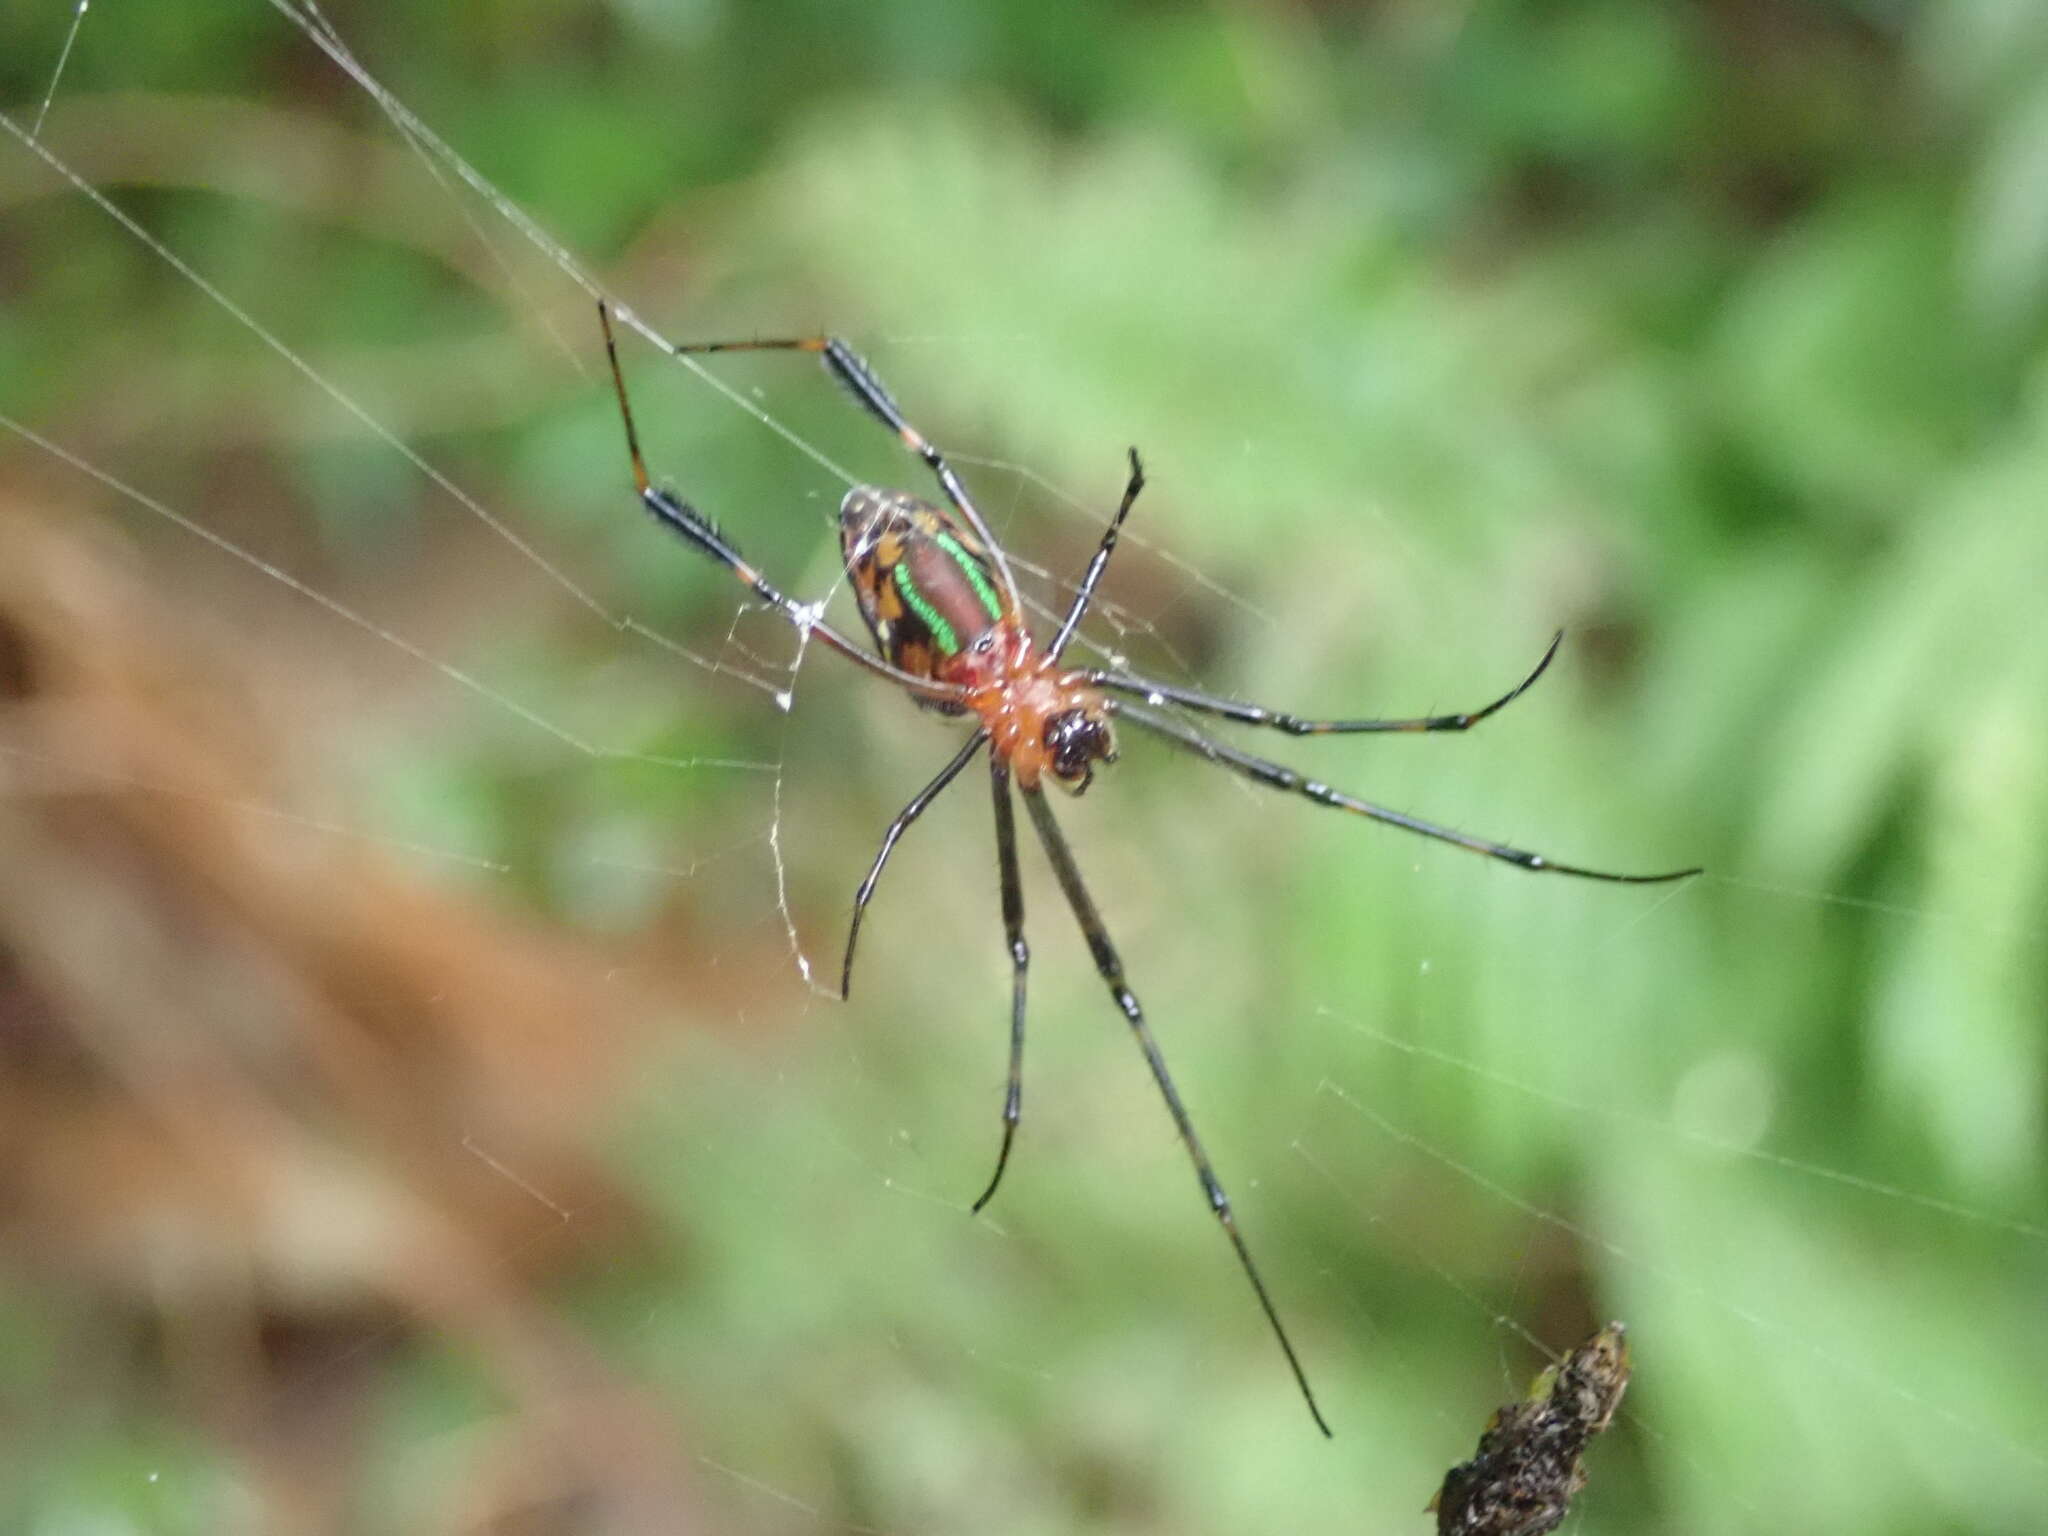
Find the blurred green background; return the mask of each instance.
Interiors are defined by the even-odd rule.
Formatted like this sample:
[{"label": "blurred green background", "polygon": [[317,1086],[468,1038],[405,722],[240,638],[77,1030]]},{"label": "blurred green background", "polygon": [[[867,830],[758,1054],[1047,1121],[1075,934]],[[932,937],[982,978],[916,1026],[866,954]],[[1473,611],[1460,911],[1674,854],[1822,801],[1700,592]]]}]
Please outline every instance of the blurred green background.
[{"label": "blurred green background", "polygon": [[[577,1386],[508,1387],[506,1361],[388,1281],[309,1305],[249,1281],[261,1378],[218,1424],[208,1344],[152,1277],[79,1285],[31,1227],[0,1228],[0,1525],[10,1530],[1407,1531],[1496,1404],[1609,1317],[1630,1325],[1637,1377],[1571,1530],[2034,1533],[2048,1524],[2048,1057],[2042,937],[2048,930],[2048,11],[2019,3],[1390,5],[501,3],[328,9],[365,68],[650,324],[677,339],[834,329],[864,350],[920,425],[951,450],[1048,602],[1085,560],[1135,442],[1152,474],[1090,639],[1164,675],[1305,712],[1399,714],[1480,704],[1569,631],[1551,676],[1473,736],[1277,745],[1278,755],[1386,803],[1602,868],[1709,867],[1689,886],[1635,890],[1529,876],[1279,799],[1141,740],[1064,821],[1338,1435],[1317,1438],[1040,860],[1026,850],[1035,968],[1023,1135],[991,1220],[965,1216],[995,1151],[1007,999],[986,793],[973,773],[907,839],[870,916],[851,1005],[825,996],[851,891],[888,817],[950,750],[940,723],[788,635],[635,511],[587,294],[394,124],[277,9],[251,3],[92,8],[50,104],[42,141],[384,428],[376,433],[10,137],[0,140],[0,411],[488,689],[487,698],[12,434],[0,434],[0,492],[117,537],[150,597],[268,676],[298,814],[492,865],[391,852],[406,878],[531,936],[607,999],[606,1071],[569,1132],[637,1217],[615,1242],[442,1093],[429,1145],[532,1193],[501,1249],[521,1347],[563,1337],[637,1427],[585,1456]],[[626,355],[651,462],[792,591],[832,592],[839,475],[637,340]],[[714,370],[739,395],[855,477],[924,489],[915,468],[812,367],[755,357]],[[7,117],[35,121],[73,13],[54,0],[0,18]],[[351,1427],[315,1476],[274,1444],[311,1378]],[[408,1183],[376,1131],[292,1101],[298,1121]],[[285,1229],[330,1234],[344,1216],[287,1202]],[[476,501],[497,529],[406,460],[400,442]],[[551,1231],[561,1261],[520,1273],[526,1244]],[[281,823],[256,829],[266,852],[320,838]],[[667,1459],[674,1492],[620,1491]],[[254,1010],[251,1039],[307,1022]]]}]

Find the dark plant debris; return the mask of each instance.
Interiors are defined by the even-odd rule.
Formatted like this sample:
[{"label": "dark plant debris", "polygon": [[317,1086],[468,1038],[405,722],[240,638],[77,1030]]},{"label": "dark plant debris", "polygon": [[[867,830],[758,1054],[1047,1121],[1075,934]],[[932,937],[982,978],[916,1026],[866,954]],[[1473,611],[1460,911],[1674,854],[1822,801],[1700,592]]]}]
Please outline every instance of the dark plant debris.
[{"label": "dark plant debris", "polygon": [[1536,1379],[1526,1400],[1502,1406],[1489,1421],[1473,1458],[1451,1469],[1428,1508],[1436,1513],[1438,1536],[1539,1536],[1558,1528],[1587,1479],[1580,1460],[1589,1441],[1609,1426],[1628,1383],[1631,1369],[1624,1325],[1613,1321]]}]

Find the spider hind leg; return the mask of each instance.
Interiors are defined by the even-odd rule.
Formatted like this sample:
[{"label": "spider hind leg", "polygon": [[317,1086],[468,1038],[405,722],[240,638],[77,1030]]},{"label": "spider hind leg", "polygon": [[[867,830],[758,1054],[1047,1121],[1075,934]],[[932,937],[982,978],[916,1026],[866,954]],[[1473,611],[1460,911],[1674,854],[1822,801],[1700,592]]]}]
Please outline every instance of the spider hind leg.
[{"label": "spider hind leg", "polygon": [[1190,1156],[1207,1203],[1224,1230],[1317,1428],[1328,1438],[1333,1434],[1317,1403],[1308,1378],[1236,1222],[1231,1203],[1212,1166],[1143,1013],[1142,1005],[1125,981],[1121,961],[1063,835],[1040,789],[1020,786],[1026,809],[1090,950],[1099,973],[1124,1016]]}]

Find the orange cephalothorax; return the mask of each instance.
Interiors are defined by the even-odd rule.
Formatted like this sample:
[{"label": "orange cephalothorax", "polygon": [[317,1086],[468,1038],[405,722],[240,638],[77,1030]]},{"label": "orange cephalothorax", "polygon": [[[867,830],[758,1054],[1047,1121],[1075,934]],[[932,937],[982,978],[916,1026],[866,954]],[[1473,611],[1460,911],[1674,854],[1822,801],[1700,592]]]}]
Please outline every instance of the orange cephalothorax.
[{"label": "orange cephalothorax", "polygon": [[1115,741],[1104,696],[1079,673],[1064,669],[1036,645],[1020,621],[1006,620],[942,663],[938,677],[967,689],[967,706],[979,717],[990,738],[991,750],[1008,761],[1019,785],[1032,787],[1046,774],[1064,789],[1077,794],[1088,787],[1095,762],[1115,760]]}]

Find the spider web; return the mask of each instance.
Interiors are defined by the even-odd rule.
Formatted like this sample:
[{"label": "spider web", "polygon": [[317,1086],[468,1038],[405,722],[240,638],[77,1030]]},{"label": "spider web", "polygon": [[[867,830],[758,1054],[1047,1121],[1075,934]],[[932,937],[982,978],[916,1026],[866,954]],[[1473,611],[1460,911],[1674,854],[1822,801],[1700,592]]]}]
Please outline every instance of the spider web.
[{"label": "spider web", "polygon": [[[1440,964],[1410,927],[1363,945],[1373,964],[1407,971],[1405,1029],[1379,1024],[1388,1015],[1362,993],[1332,1003],[1314,977],[1282,990],[1263,1027],[1290,1037],[1276,1052],[1276,1098],[1261,1104],[1257,1125],[1202,1121],[1227,1182],[1291,1314],[1287,1293],[1319,1278],[1350,1329],[1344,1341],[1326,1324],[1307,1343],[1312,1368],[1347,1435],[1341,1384],[1392,1374],[1415,1422],[1358,1426],[1341,1486],[1362,1498],[1354,1478],[1393,1479],[1405,1490],[1390,1507],[1419,1506],[1439,1468],[1410,1453],[1447,1442],[1461,1456],[1478,1422],[1467,1400],[1405,1345],[1396,1314],[1402,1293],[1332,1272],[1337,1256],[1287,1239],[1288,1217],[1307,1201],[1346,1211],[1360,1239],[1350,1261],[1371,1263],[1371,1254],[1420,1275],[1476,1334],[1498,1340],[1497,1380],[1504,1399],[1529,1377],[1527,1345],[1539,1358],[1576,1342],[1530,1314],[1522,1289],[1537,1287],[1559,1244],[1595,1254],[1621,1277],[1646,1377],[1658,1330],[1644,1330],[1638,1310],[1672,1332],[1696,1334],[1684,1363],[1697,1368],[1717,1348],[1729,1374],[1754,1383],[1739,1414],[1668,1411],[1654,1390],[1640,1390],[1624,1414],[1731,1530],[1772,1521],[1787,1491],[1746,1475],[1743,1455],[1758,1439],[1798,1432],[1791,1410],[1780,1419],[1771,1404],[1787,1384],[1805,1395],[1797,1412],[1850,1398],[1898,1442],[1926,1439],[1927,1476],[1980,1488],[2040,1488],[2048,1455],[1968,1372],[1896,1360],[1863,1285],[1844,1278],[1835,1315],[1817,1315],[1780,1300],[1768,1273],[1724,1274],[1707,1245],[1677,1237],[1653,1253],[1607,1236],[1609,1227],[1645,1230],[1622,1215],[1561,1198],[1556,1184],[1488,1171],[1516,1165],[1513,1128],[1481,1144],[1446,1144],[1429,1115],[1384,1089],[1394,1079],[1427,1098],[1481,1096],[1522,1114],[1611,1130],[1625,1154],[1694,1169],[1700,1203],[1671,1224],[1709,1229],[1730,1185],[1782,1179],[1827,1216],[1900,1230],[1905,1244],[1972,1243],[2038,1272],[2047,1229],[2026,1217],[1774,1149],[1765,1139],[1779,1122],[1753,1046],[1703,1052],[1666,1114],[1640,1110],[1636,1085],[1606,1080],[1596,1062],[1557,1063],[1499,1038],[1441,1041],[1430,1025],[1451,1017],[1461,993],[1523,988],[1530,1009],[1577,1008],[1592,965],[1609,965],[1622,990],[1654,987],[1629,958],[1698,888],[1673,888],[1610,898],[1611,918],[1580,963],[1550,967],[1524,953],[1494,972],[1461,955]],[[728,615],[713,645],[641,613],[641,591],[530,509],[508,509],[450,469],[375,403],[377,380],[343,382],[345,368],[289,335],[287,326],[245,285],[230,284],[182,251],[81,163],[72,138],[94,117],[93,99],[67,115],[62,86],[74,39],[83,25],[113,25],[79,4],[58,29],[49,90],[33,111],[2,116],[15,177],[42,175],[109,242],[150,251],[173,287],[275,358],[277,377],[291,379],[384,463],[426,485],[441,514],[463,521],[496,553],[477,580],[504,622],[517,623],[523,606],[577,611],[627,650],[674,666],[673,708],[687,714],[695,694],[752,717],[749,739],[766,739],[768,753],[669,752],[645,744],[658,731],[614,731],[601,694],[594,704],[545,685],[538,696],[516,669],[471,662],[459,643],[416,628],[425,606],[355,582],[301,576],[263,537],[217,525],[203,497],[152,474],[151,454],[0,412],[19,449],[9,473],[45,490],[70,475],[74,499],[111,504],[129,523],[184,538],[220,557],[227,572],[194,591],[233,617],[268,613],[264,589],[275,589],[350,644],[338,671],[381,672],[385,661],[439,692],[472,731],[525,734],[543,764],[687,777],[722,808],[714,826],[680,863],[610,846],[625,838],[602,831],[566,861],[583,875],[645,878],[599,900],[655,911],[669,892],[700,893],[714,881],[731,923],[705,940],[711,970],[728,972],[712,1006],[738,1029],[793,1007],[801,1027],[829,1037],[831,1064],[822,1071],[860,1113],[807,1130],[794,1122],[815,1106],[814,1077],[785,1095],[775,1126],[791,1147],[765,1172],[740,1165],[760,1143],[709,1137],[696,1176],[729,1183],[752,1198],[788,1198],[789,1186],[812,1175],[907,1196],[909,1218],[869,1215],[885,1257],[890,1240],[928,1254],[938,1244],[996,1242],[1000,1265],[1019,1262],[999,1205],[995,1221],[949,1226],[971,1191],[951,1134],[930,1137],[903,1127],[925,1122],[927,1100],[898,1102],[905,1083],[943,1093],[939,1069],[907,1070],[892,1057],[911,1048],[901,1031],[872,1046],[835,1005],[836,911],[826,894],[849,882],[864,855],[834,815],[816,814],[818,769],[842,752],[816,737],[857,729],[860,748],[886,759],[891,782],[942,760],[947,737],[921,728],[898,747],[879,723],[890,698],[849,726],[853,684],[811,658],[810,634],[792,631],[741,601],[734,588],[708,599]],[[520,314],[592,397],[602,395],[594,337],[577,337],[562,298],[610,295],[623,325],[658,345],[664,341],[633,303],[633,291],[613,293],[567,243],[550,233],[547,213],[529,213],[381,83],[318,9],[268,0],[278,25],[296,29],[373,106],[421,185],[474,233],[498,278],[497,300]],[[1174,1181],[1179,1151],[1154,1123],[1141,1078],[1108,1070],[1099,1089],[1062,1013],[1101,1012],[1092,979],[1064,941],[1064,914],[1035,884],[1030,899],[1038,965],[1033,1083],[1047,1086],[1026,1099],[1038,1189],[1103,1179],[1100,1165],[1056,1150],[1064,1139],[1135,1157],[1157,1197],[1131,1218],[1136,1238],[1171,1223],[1191,1231],[1187,1252],[1217,1240]],[[1113,930],[1133,957],[1133,978],[1167,1030],[1202,996],[1202,980],[1169,971],[1187,960],[1190,929],[1168,916],[1224,845],[1255,842],[1295,807],[1277,805],[1244,784],[1205,789],[1214,823],[1164,851],[1155,845],[1181,825],[1164,812],[1134,813],[1139,831],[1108,846],[1165,861],[1150,875],[1082,847]],[[898,999],[907,987],[930,988],[933,1014],[995,1019],[993,970],[951,964],[943,974],[918,967],[925,950],[980,942],[976,954],[995,959],[990,863],[975,819],[986,820],[971,790],[953,796],[967,804],[912,836],[930,846],[918,869],[894,871],[886,890],[902,906],[939,906],[918,947],[877,930],[867,940],[860,995]],[[641,415],[656,421],[682,412],[717,423],[703,431],[764,434],[822,514],[842,488],[869,476],[839,446],[859,442],[857,421],[843,440],[802,399],[829,387],[796,367],[725,370],[638,349],[628,362]],[[370,822],[136,776],[119,759],[54,761],[9,745],[16,795],[36,781],[118,785],[246,816],[258,836],[335,837],[508,885],[560,875],[560,855],[536,863],[507,857],[497,841],[472,844],[416,834],[396,801]],[[1174,612],[1183,606],[1220,606],[1245,632],[1285,649],[1290,628],[1261,603],[1140,531],[1130,541],[1172,585],[1141,612],[1111,590],[1080,640],[1097,657],[1136,656],[1174,681],[1202,682],[1200,666],[1175,648]],[[698,1470],[725,1484],[734,1518],[768,1528],[896,1529],[919,1506],[914,1498],[875,1500],[891,1513],[881,1526],[849,1518],[814,1481],[745,1464],[744,1436],[730,1449],[715,1438],[692,1452]],[[1497,1239],[1520,1251],[1520,1272],[1504,1295],[1423,1233],[1404,1209],[1404,1191],[1367,1182],[1359,1169],[1383,1165],[1459,1187]],[[1029,525],[1032,513],[1075,535],[1068,548],[1082,554],[1108,504],[1007,457],[951,451],[974,477],[1000,532]],[[1923,925],[1958,924],[1996,932],[2007,920],[1717,872],[1707,878],[1740,906],[1770,912],[1866,911],[1897,925],[1903,945]],[[931,1368],[939,1376],[966,1369],[1024,1381],[1053,1400],[1092,1400],[1105,1393],[1102,1375],[1005,1346],[1000,1316],[985,1316],[948,1343],[965,1357]],[[1392,887],[1440,922],[1494,898],[1494,870],[1423,874],[1455,860],[1353,839],[1343,858],[1382,857],[1416,882]],[[576,1229],[580,1212],[486,1131],[461,1137],[461,1151],[518,1189],[550,1223]],[[1187,1352],[1198,1359],[1220,1334],[1234,1336],[1227,1355],[1258,1369],[1256,1317],[1226,1275],[1212,1293],[1221,1300]],[[1383,534],[1437,590],[1484,600],[1484,587],[1434,547],[1403,540],[1398,520],[1374,513]],[[889,360],[934,351],[949,359],[1000,343],[1001,337],[892,332],[870,339],[890,376]],[[823,540],[801,579],[773,571],[786,588],[846,618],[843,582]],[[1220,940],[1191,943],[1238,998],[1257,998],[1252,955],[1271,934],[1242,934],[1245,955],[1215,955]],[[1079,564],[1012,558],[1033,583],[1033,605],[1043,619],[1070,589],[1062,572]],[[592,439],[588,478],[610,481],[632,536],[654,539],[633,524],[616,442]],[[889,1410],[926,1429],[958,1407],[941,1401],[892,1401]],[[1317,1447],[1275,1453],[1285,1478],[1329,1477],[1326,1463],[1291,1460]],[[989,1087],[982,1053],[945,1050],[941,1064],[966,1064],[978,1091]],[[1060,1261],[1083,1276],[1062,1299],[1085,1296],[1102,1271],[1069,1254]],[[150,546],[163,569],[190,578],[194,563],[167,544]],[[1987,1527],[2035,1507],[2015,1492],[2003,1508],[1987,1503]],[[753,552],[755,530],[735,509],[725,514],[741,547]],[[961,1111],[960,1124],[990,1130],[993,1102]],[[1114,837],[1093,803],[1076,809],[1092,835]],[[1168,1038],[1188,1088],[1194,1042]],[[780,963],[764,968],[757,929],[765,921]],[[1286,1419],[1278,1390],[1258,1398],[1261,1417]],[[1058,1241],[1064,1220],[1034,1224],[1033,1243]],[[1143,1134],[1104,1136],[1101,1125],[1127,1116]],[[689,1070],[720,1073],[721,1083],[745,1074],[689,1057]],[[682,455],[650,444],[650,467],[682,463]],[[1085,1417],[1103,1435],[1130,1434],[1112,1418]],[[1384,774],[1398,787],[1416,787],[1422,769]],[[743,1102],[776,1105],[775,1090],[743,1090]],[[1602,1193],[1624,1203],[1633,1191],[1626,1179]],[[1058,1102],[1051,1085],[1082,1098],[1078,1108]],[[932,1343],[892,1341],[907,1357]],[[410,1301],[439,1330],[446,1317]],[[1081,1218],[1079,1242],[1101,1229]],[[790,1385],[791,1403],[802,1405],[807,1389]]]}]

